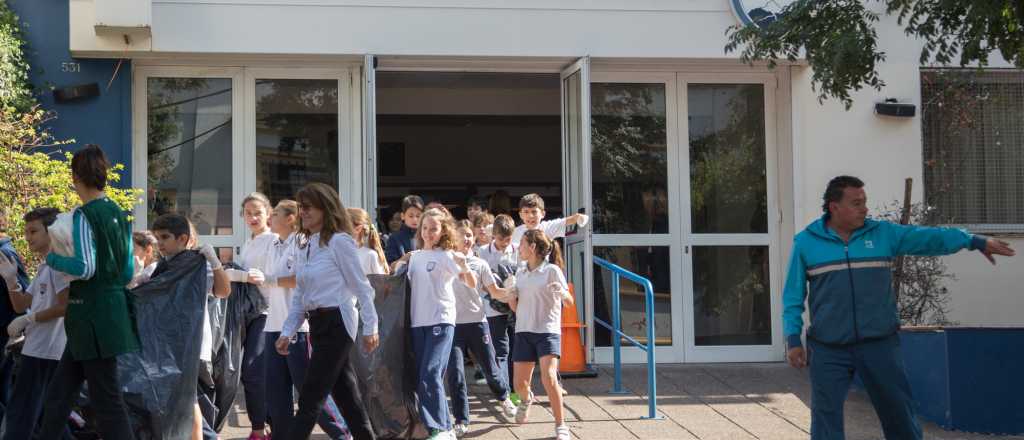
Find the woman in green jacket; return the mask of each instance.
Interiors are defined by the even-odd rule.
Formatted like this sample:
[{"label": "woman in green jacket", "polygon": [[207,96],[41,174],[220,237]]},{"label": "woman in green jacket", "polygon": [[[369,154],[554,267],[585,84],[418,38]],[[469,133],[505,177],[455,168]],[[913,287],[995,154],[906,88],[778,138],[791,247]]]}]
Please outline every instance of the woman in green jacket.
[{"label": "woman in green jacket", "polygon": [[139,350],[139,340],[130,307],[126,287],[133,274],[131,228],[126,213],[104,194],[109,163],[100,146],[88,145],[73,155],[71,163],[73,183],[83,205],[74,211],[73,222],[74,256],[66,257],[51,253],[46,258],[48,266],[75,278],[70,284],[69,299],[65,320],[67,345],[47,393],[43,419],[39,439],[46,440],[60,438],[69,416],[74,398],[84,382],[88,382],[90,402],[95,410],[101,436],[107,440],[133,439],[117,373],[117,355]]}]

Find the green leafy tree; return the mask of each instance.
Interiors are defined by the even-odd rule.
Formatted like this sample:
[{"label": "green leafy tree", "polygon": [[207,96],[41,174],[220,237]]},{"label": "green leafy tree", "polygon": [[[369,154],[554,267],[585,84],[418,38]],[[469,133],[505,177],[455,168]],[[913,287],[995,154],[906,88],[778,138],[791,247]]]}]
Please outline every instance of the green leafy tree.
[{"label": "green leafy tree", "polygon": [[878,0],[885,7],[876,12],[867,6],[869,2],[858,0],[798,0],[786,6],[778,16],[749,25],[732,27],[728,32],[727,54],[739,50],[741,60],[748,63],[766,61],[773,67],[778,60],[796,61],[802,55],[813,70],[812,82],[821,100],[828,98],[840,99],[848,109],[852,104],[850,93],[866,86],[879,90],[885,85],[876,67],[886,59],[886,53],[879,48],[877,26],[882,15],[895,16],[908,38],[919,39],[923,44],[919,59],[922,65],[933,62],[942,65],[949,65],[955,61],[962,67],[975,64],[985,66],[994,52],[1020,68],[1024,63],[1024,3],[1018,0]]},{"label": "green leafy tree", "polygon": [[[28,268],[33,271],[39,261],[29,250],[23,236],[23,214],[37,207],[53,207],[67,212],[81,203],[72,186],[70,163],[70,153],[62,152],[62,148],[74,144],[74,140],[57,140],[44,128],[47,122],[56,117],[54,113],[41,109],[37,103],[28,79],[29,66],[25,56],[26,47],[17,16],[0,0],[0,230],[12,236],[16,249],[25,260]],[[107,189],[107,195],[125,210],[130,210],[140,200],[141,190],[115,188],[124,165],[117,164],[109,171],[108,180],[113,185]]]}]

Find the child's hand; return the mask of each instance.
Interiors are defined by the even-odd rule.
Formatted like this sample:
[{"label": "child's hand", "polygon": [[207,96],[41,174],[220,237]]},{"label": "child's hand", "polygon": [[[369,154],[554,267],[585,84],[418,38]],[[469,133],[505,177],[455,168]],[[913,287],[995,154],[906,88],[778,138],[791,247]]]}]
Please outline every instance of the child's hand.
[{"label": "child's hand", "polygon": [[576,214],[575,213],[576,219],[576,225],[580,227],[581,228],[586,227],[589,221],[589,217],[586,214],[580,213]]},{"label": "child's hand", "polygon": [[222,265],[218,257],[214,248],[209,244],[205,244],[200,247],[199,252],[205,257],[207,261],[210,265],[212,270],[222,269]]},{"label": "child's hand", "polygon": [[252,284],[259,286],[263,284],[265,280],[265,276],[261,270],[253,268],[248,270],[246,282]]}]

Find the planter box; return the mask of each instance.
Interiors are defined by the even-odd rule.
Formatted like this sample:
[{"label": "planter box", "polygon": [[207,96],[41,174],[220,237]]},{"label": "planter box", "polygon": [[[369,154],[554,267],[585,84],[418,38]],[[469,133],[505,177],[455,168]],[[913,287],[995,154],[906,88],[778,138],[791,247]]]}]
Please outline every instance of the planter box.
[{"label": "planter box", "polygon": [[994,434],[1024,434],[1024,332],[1024,328],[978,328],[956,327],[943,328],[931,327],[927,328],[904,328],[900,335],[908,379],[921,417],[949,430]]}]

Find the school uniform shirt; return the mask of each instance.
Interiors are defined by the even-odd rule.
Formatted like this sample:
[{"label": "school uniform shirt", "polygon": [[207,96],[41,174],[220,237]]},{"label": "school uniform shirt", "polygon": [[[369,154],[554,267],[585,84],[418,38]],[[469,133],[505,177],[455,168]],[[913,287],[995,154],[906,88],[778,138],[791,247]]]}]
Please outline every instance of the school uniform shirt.
[{"label": "school uniform shirt", "polygon": [[398,260],[407,253],[415,250],[415,238],[416,230],[408,227],[403,223],[399,230],[391,234],[388,238],[386,243],[385,252],[386,259],[389,265]]},{"label": "school uniform shirt", "polygon": [[293,293],[292,299],[287,318],[282,328],[281,336],[292,337],[304,320],[306,311],[322,308],[339,307],[348,334],[354,341],[357,335],[358,319],[363,320],[363,335],[377,334],[378,328],[378,318],[374,304],[375,293],[358,263],[358,248],[352,237],[346,233],[334,233],[326,246],[320,244],[320,233],[310,236],[305,246],[300,246],[296,248],[297,263],[295,271],[297,286]]},{"label": "school uniform shirt", "polygon": [[432,326],[442,324],[456,325],[456,303],[453,285],[462,269],[455,263],[453,251],[441,250],[423,250],[413,253],[409,260],[407,275],[411,284],[411,327]]},{"label": "school uniform shirt", "polygon": [[[279,278],[294,275],[297,255],[296,238],[297,234],[293,233],[283,240],[276,238],[271,249],[271,255],[268,267],[270,272],[267,273],[268,279],[266,286],[268,306],[267,317],[264,328],[264,332],[281,332],[285,321],[287,318],[292,298],[294,294],[293,289],[281,287],[275,282]],[[296,332],[308,333],[308,322],[304,319]]]},{"label": "school uniform shirt", "polygon": [[[552,239],[565,237],[566,233],[566,218],[558,218],[560,219],[547,220],[541,221],[535,229],[543,231],[547,238]],[[527,225],[521,224],[514,229],[511,239],[514,244],[519,245],[523,236],[528,230]]]},{"label": "school uniform shirt", "polygon": [[[34,358],[52,360],[59,360],[64,352],[66,341],[66,335],[63,325],[63,317],[43,322],[30,323],[25,330],[25,339],[22,354]],[[69,280],[63,274],[52,269],[43,262],[39,267],[35,278],[31,283],[27,291],[32,297],[31,304],[29,311],[34,314],[57,305],[57,293],[69,287]]]},{"label": "school uniform shirt", "polygon": [[[270,264],[274,248],[274,243],[278,240],[278,235],[268,230],[253,237],[243,245],[240,253],[239,260],[240,265],[246,269],[257,269],[265,274],[269,273],[271,269]],[[271,293],[278,293],[270,291],[273,286],[266,283],[257,287],[264,298],[269,300]],[[263,313],[265,316],[268,312]]]},{"label": "school uniform shirt", "polygon": [[561,334],[561,306],[562,294],[553,291],[548,286],[553,283],[558,283],[563,292],[568,290],[566,280],[559,266],[544,262],[536,268],[532,270],[525,268],[519,270],[516,275],[516,287],[518,291],[518,304],[516,312],[516,322],[515,329],[516,333],[527,332],[536,333]]},{"label": "school uniform shirt", "polygon": [[358,250],[360,265],[365,275],[376,274],[386,274],[386,268],[380,261],[378,254],[375,250],[367,247],[360,247]]},{"label": "school uniform shirt", "polygon": [[[503,250],[498,250],[492,243],[479,251],[477,255],[487,263],[492,273],[498,270],[498,266],[510,266],[514,268],[519,266],[520,262],[518,254],[518,249],[515,243],[511,243]],[[484,301],[485,316],[490,317],[505,316],[506,314],[494,310],[490,305],[490,301]]]},{"label": "school uniform shirt", "polygon": [[470,288],[461,282],[454,282],[453,286],[456,298],[456,324],[483,323],[487,321],[484,306],[483,296],[486,292],[485,287],[495,284],[490,268],[486,261],[478,257],[470,256],[467,260],[467,265],[475,274],[477,278],[477,288]]}]

